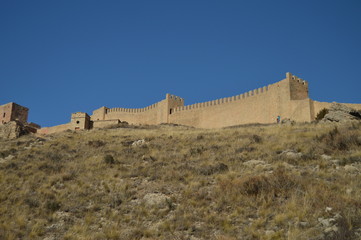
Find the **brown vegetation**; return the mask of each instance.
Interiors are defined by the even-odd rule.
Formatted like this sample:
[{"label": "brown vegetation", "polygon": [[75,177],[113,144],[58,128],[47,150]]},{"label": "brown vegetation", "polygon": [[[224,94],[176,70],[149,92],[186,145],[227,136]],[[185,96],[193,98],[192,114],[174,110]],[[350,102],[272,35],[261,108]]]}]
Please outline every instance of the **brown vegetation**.
[{"label": "brown vegetation", "polygon": [[327,124],[311,124],[252,126],[213,130],[203,130],[178,126],[161,126],[116,128],[74,132],[70,131],[41,138],[33,136],[24,136],[18,139],[0,142],[0,239],[202,239],[228,240],[233,239],[315,239],[360,239],[361,233],[361,127],[360,123],[348,123],[343,125]]}]

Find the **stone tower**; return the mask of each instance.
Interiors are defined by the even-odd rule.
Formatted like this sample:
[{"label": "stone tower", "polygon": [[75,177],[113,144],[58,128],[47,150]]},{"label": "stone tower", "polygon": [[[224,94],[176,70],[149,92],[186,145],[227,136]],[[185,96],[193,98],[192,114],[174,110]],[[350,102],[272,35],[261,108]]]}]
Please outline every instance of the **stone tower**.
[{"label": "stone tower", "polygon": [[76,112],[78,113],[73,113],[71,116],[71,123],[72,127],[74,130],[83,129],[90,129],[91,127],[90,116],[86,113],[80,112]]}]

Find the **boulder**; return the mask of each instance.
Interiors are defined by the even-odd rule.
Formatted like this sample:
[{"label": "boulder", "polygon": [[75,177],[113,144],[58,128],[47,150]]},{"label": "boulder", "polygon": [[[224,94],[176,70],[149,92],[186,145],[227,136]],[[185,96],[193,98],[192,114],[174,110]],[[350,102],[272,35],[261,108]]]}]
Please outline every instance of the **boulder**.
[{"label": "boulder", "polygon": [[14,139],[19,137],[28,133],[28,132],[22,123],[15,121],[11,121],[3,125],[2,123],[0,126],[0,139]]},{"label": "boulder", "polygon": [[359,171],[357,167],[350,165],[346,165],[345,167],[344,165],[344,170],[349,173],[358,173]]},{"label": "boulder", "polygon": [[337,103],[333,103],[330,108],[328,113],[326,114],[322,120],[324,122],[343,122],[353,120],[361,120],[361,115],[360,111],[357,111],[343,104]]},{"label": "boulder", "polygon": [[302,157],[303,155],[303,154],[294,150],[289,149],[282,151],[280,154],[280,155],[285,157],[289,159],[298,159]]},{"label": "boulder", "polygon": [[147,206],[152,207],[163,208],[167,206],[167,202],[169,201],[169,198],[165,195],[161,193],[147,193],[143,198],[144,201]]},{"label": "boulder", "polygon": [[132,143],[132,146],[141,146],[145,144],[146,144],[146,143],[145,139],[139,139],[141,140],[137,140]]}]

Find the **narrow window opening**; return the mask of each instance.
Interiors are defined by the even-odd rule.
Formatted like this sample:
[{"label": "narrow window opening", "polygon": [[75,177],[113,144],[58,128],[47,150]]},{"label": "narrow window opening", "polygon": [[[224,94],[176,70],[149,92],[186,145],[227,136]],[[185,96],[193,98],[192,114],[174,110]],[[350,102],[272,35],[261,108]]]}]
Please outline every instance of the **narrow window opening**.
[{"label": "narrow window opening", "polygon": [[172,114],[173,113],[173,109],[170,109],[170,112],[168,113]]},{"label": "narrow window opening", "polygon": [[3,117],[7,116],[6,115],[6,113],[3,113]]},{"label": "narrow window opening", "polygon": [[75,122],[78,124],[81,122],[77,121]]}]

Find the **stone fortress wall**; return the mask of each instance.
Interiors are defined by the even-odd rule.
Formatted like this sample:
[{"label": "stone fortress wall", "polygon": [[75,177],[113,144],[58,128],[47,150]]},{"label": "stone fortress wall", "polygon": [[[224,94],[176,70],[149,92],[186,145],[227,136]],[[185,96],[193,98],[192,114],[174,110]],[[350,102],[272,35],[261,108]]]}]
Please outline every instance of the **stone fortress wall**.
[{"label": "stone fortress wall", "polygon": [[[126,121],[131,124],[150,124],[171,123],[203,128],[217,128],[235,125],[253,123],[275,123],[277,116],[281,116],[282,119],[287,118],[300,122],[309,122],[315,119],[316,114],[324,107],[329,107],[332,103],[322,103],[309,99],[308,82],[287,72],[286,78],[276,83],[235,96],[184,106],[184,99],[173,95],[167,94],[165,99],[148,107],[139,109],[114,108],[110,108],[103,107],[94,111],[91,119],[96,127],[98,121],[108,121],[113,120]],[[357,109],[361,109],[361,104],[346,104],[349,106]]]},{"label": "stone fortress wall", "polygon": [[[287,118],[299,122],[310,122],[314,120],[317,114],[321,109],[330,107],[332,103],[315,101],[309,98],[308,82],[289,73],[286,73],[286,78],[278,82],[238,95],[185,106],[183,98],[170,94],[166,94],[166,98],[145,108],[112,108],[102,107],[93,111],[91,116],[85,113],[79,112],[71,114],[71,122],[53,127],[47,127],[36,130],[41,134],[48,134],[63,131],[69,129],[73,130],[82,129],[100,128],[124,122],[137,125],[150,125],[166,123],[178,124],[202,128],[218,128],[243,124],[256,123],[275,123],[278,115],[283,119]],[[27,117],[28,109],[14,103],[10,103],[0,106],[0,124],[6,122],[10,119],[21,119],[26,123]],[[348,106],[357,110],[361,110],[361,104],[345,104]]]}]

